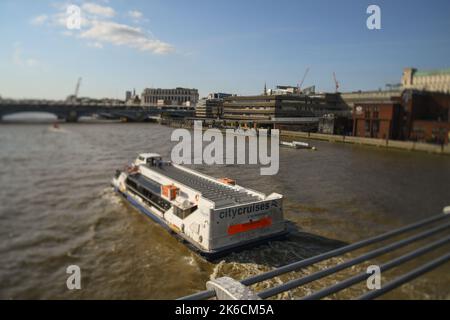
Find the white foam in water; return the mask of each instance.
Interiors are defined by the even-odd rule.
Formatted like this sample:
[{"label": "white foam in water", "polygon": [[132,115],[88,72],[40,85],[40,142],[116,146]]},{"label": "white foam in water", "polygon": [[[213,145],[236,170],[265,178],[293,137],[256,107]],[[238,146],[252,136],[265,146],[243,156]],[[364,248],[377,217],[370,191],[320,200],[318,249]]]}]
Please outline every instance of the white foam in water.
[{"label": "white foam in water", "polygon": [[113,188],[111,187],[107,187],[101,191],[100,196],[101,198],[106,200],[110,202],[111,204],[116,205],[121,205],[122,203],[120,196],[115,193]]},{"label": "white foam in water", "polygon": [[55,128],[54,126],[50,126],[52,127],[49,127],[47,131],[53,133],[66,133],[69,132],[65,129],[61,128]]},{"label": "white foam in water", "polygon": [[184,256],[183,259],[188,265],[193,266],[197,266],[197,263],[193,255],[189,255],[191,256]]}]

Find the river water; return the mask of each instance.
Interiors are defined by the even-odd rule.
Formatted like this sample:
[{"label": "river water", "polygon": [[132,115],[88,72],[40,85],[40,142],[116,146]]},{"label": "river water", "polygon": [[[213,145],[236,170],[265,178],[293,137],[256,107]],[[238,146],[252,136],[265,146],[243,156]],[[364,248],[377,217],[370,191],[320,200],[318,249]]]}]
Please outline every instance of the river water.
[{"label": "river water", "polygon": [[[212,277],[227,275],[240,279],[291,262],[327,251],[342,245],[363,239],[441,212],[442,208],[450,204],[450,161],[449,157],[400,151],[385,151],[375,148],[312,141],[319,151],[280,149],[280,174],[269,177],[261,177],[257,166],[195,166],[199,171],[218,177],[226,176],[237,179],[239,184],[267,193],[276,192],[284,195],[285,216],[298,229],[289,240],[276,242],[229,256],[212,264],[199,258],[149,219],[135,210],[114,194],[109,182],[116,169],[132,161],[139,152],[157,152],[168,158],[172,145],[170,135],[173,129],[155,124],[80,124],[62,124],[58,131],[47,124],[2,124],[0,130],[0,299],[172,299],[205,289],[205,282]],[[390,299],[450,299],[450,268],[448,264],[384,296]],[[370,264],[362,264],[278,297],[284,299],[300,297],[337,280],[364,270]],[[69,291],[66,286],[66,267],[77,264],[82,270],[82,290]],[[406,265],[399,270],[383,274],[383,281],[387,281],[397,274],[429,259],[432,254]],[[347,256],[326,261],[299,273],[307,274],[344,260]],[[365,287],[358,285],[332,297],[350,298],[363,292]],[[290,274],[258,285],[258,289],[288,280],[296,274]],[[388,256],[370,262],[382,263]],[[440,253],[450,250],[448,246],[441,249]]]}]

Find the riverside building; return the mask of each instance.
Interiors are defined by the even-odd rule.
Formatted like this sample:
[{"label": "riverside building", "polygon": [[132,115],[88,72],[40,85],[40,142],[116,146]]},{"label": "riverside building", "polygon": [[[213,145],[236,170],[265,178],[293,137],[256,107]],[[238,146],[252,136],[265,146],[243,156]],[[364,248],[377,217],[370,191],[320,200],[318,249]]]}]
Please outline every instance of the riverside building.
[{"label": "riverside building", "polygon": [[196,117],[198,118],[213,119],[217,119],[221,117],[223,112],[223,100],[224,98],[232,96],[232,94],[222,93],[210,93],[207,98],[200,99],[196,106]]},{"label": "riverside building", "polygon": [[192,106],[198,103],[199,97],[198,89],[194,89],[177,87],[173,89],[149,88],[145,89],[144,90],[141,96],[141,100],[143,105],[147,106],[180,105],[188,105]]},{"label": "riverside building", "polygon": [[435,92],[446,93],[450,93],[450,69],[442,69],[427,71],[420,71],[414,68],[405,68],[403,73],[402,80],[402,85],[403,89],[412,89],[422,91]]}]

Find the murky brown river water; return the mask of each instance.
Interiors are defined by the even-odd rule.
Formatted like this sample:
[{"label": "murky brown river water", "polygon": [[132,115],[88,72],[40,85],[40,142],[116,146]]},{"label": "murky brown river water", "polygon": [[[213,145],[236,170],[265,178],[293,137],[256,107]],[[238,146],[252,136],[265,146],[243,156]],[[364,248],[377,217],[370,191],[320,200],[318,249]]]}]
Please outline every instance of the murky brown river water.
[{"label": "murky brown river water", "polygon": [[[235,177],[240,184],[266,193],[279,192],[285,196],[284,205],[286,218],[294,222],[300,232],[287,241],[273,243],[230,256],[215,263],[204,262],[157,225],[117,197],[110,187],[110,180],[116,170],[134,159],[137,153],[153,151],[168,157],[171,151],[170,134],[173,129],[155,124],[62,124],[61,130],[53,130],[49,124],[2,124],[0,131],[0,299],[172,299],[204,289],[205,283],[211,276],[230,275],[239,279],[281,265],[330,250],[340,245],[363,239],[441,212],[444,206],[450,205],[450,157],[395,151],[383,151],[375,148],[315,142],[319,151],[280,149],[280,174],[270,177],[261,177],[257,167],[227,166],[214,167],[200,166],[195,168],[210,175]],[[384,298],[450,299],[450,268],[448,264],[391,293]],[[367,263],[332,276],[277,298],[299,297],[322,286],[364,270]],[[66,267],[73,264],[79,265],[82,273],[82,290],[69,291],[66,286]],[[333,298],[348,298],[363,292],[362,285],[342,292]],[[343,258],[326,261],[300,272],[306,274],[335,263]],[[260,285],[260,288],[292,278],[293,273]],[[432,254],[403,266],[404,270],[428,260]],[[401,270],[383,274],[383,281],[389,280]],[[440,253],[450,250],[448,246],[441,249]],[[374,261],[385,262],[388,256]]]}]

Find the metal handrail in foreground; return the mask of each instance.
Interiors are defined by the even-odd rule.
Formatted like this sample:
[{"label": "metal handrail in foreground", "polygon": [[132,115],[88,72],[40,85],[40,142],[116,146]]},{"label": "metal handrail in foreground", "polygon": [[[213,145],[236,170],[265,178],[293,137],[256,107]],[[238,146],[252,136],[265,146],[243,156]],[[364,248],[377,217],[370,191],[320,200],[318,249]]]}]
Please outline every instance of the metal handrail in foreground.
[{"label": "metal handrail in foreground", "polygon": [[[290,272],[297,271],[302,268],[313,265],[318,262],[342,255],[349,252],[374,244],[393,237],[425,226],[448,218],[450,214],[440,214],[385,233],[368,239],[321,254],[317,256],[302,260],[243,280],[239,282],[246,287]],[[378,256],[427,237],[431,236],[448,228],[450,224],[446,223],[445,225],[439,226],[406,239],[395,242],[387,246],[369,252],[361,256],[338,265],[318,272],[301,279],[296,279],[276,287],[265,290],[256,294],[261,298],[267,298],[294,288],[306,283],[313,281],[374,257]],[[179,300],[199,300],[213,298],[217,295],[214,290],[206,290],[201,292],[180,298]]]},{"label": "metal handrail in foreground", "polygon": [[258,296],[264,299],[268,298],[289,290],[311,282],[332,274],[360,263],[379,256],[385,254],[412,243],[426,238],[444,230],[450,227],[450,222],[442,226],[436,227],[428,231],[415,235],[411,237],[391,244],[369,252],[358,257],[337,265],[317,272],[300,279],[296,279],[275,287],[263,291],[257,294]]},{"label": "metal handrail in foreground", "polygon": [[373,299],[378,297],[420,276],[450,261],[450,253],[443,256],[429,262],[405,274],[386,284],[378,290],[369,292],[357,298],[360,300],[364,300]]},{"label": "metal handrail in foreground", "polygon": [[[399,265],[425,254],[446,244],[450,242],[450,237],[447,237],[442,240],[437,241],[419,249],[404,255],[389,262],[380,266],[380,271],[383,272],[391,269]],[[329,287],[316,292],[301,299],[310,300],[320,299],[327,296],[340,291],[360,282],[368,278],[370,274],[364,272],[355,276],[342,281],[339,283]]]}]

